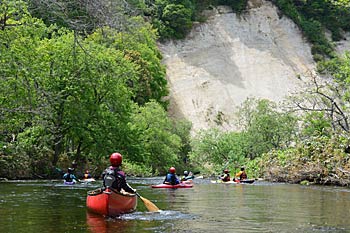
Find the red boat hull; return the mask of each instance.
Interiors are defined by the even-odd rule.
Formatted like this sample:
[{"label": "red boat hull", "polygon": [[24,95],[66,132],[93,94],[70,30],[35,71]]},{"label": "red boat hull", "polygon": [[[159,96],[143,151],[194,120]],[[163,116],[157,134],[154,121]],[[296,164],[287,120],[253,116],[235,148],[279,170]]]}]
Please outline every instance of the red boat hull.
[{"label": "red boat hull", "polygon": [[92,212],[106,216],[110,216],[113,217],[118,216],[122,214],[129,213],[135,211],[137,206],[137,196],[134,194],[124,194],[114,191],[106,189],[104,192],[100,189],[96,189],[98,190],[89,191],[86,202],[87,208]]}]

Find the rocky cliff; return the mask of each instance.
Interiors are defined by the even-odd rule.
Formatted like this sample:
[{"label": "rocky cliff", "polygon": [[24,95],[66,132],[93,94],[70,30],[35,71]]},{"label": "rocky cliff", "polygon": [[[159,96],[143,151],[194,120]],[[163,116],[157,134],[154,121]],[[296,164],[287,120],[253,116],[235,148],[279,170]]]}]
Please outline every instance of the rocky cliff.
[{"label": "rocky cliff", "polygon": [[277,8],[270,2],[259,0],[250,0],[248,12],[238,15],[232,12],[227,8],[221,7],[206,13],[209,19],[204,23],[195,25],[187,38],[181,41],[174,41],[161,44],[160,48],[164,57],[163,61],[167,68],[167,76],[169,84],[171,105],[169,110],[171,115],[178,118],[185,117],[193,123],[193,132],[211,127],[218,126],[225,130],[236,130],[234,113],[238,106],[248,97],[266,98],[277,102],[282,100],[287,95],[297,89],[300,82],[299,78],[303,78],[310,71],[314,70],[315,64],[312,58],[310,46],[306,41],[298,27],[289,19],[280,15]]}]

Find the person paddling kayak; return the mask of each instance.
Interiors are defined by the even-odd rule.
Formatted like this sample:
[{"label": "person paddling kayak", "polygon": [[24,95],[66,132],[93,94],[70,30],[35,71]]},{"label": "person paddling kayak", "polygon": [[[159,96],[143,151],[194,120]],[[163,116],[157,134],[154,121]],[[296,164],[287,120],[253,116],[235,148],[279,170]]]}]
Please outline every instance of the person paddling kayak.
[{"label": "person paddling kayak", "polygon": [[67,172],[63,175],[63,178],[67,184],[68,183],[74,182],[74,183],[78,180],[74,174],[73,173],[74,169],[72,168],[68,168]]},{"label": "person paddling kayak", "polygon": [[242,166],[240,170],[237,174],[236,172],[235,178],[238,179],[240,180],[238,181],[242,181],[246,179],[247,179],[247,175],[245,171],[245,168],[243,167]]},{"label": "person paddling kayak", "polygon": [[134,189],[126,182],[126,178],[125,173],[121,170],[122,160],[122,156],[121,154],[116,152],[116,153],[111,154],[110,158],[110,162],[111,166],[105,169],[103,173],[102,174],[103,184],[105,188],[112,188],[118,191],[119,192],[123,191],[131,193],[136,193],[136,189]]},{"label": "person paddling kayak", "polygon": [[184,170],[184,174],[181,178],[181,181],[186,181],[194,179],[194,176],[192,172],[190,171],[191,172],[185,171]]},{"label": "person paddling kayak", "polygon": [[173,167],[172,166],[169,170],[169,172],[166,176],[164,181],[163,184],[167,184],[174,185],[181,183],[180,182],[175,173],[176,173],[176,169]]},{"label": "person paddling kayak", "polygon": [[85,179],[91,179],[92,177],[88,169],[86,171],[85,169],[84,178]]},{"label": "person paddling kayak", "polygon": [[226,182],[230,181],[230,174],[228,169],[226,169],[223,171],[224,173],[225,174],[221,175],[220,179],[224,182]]}]

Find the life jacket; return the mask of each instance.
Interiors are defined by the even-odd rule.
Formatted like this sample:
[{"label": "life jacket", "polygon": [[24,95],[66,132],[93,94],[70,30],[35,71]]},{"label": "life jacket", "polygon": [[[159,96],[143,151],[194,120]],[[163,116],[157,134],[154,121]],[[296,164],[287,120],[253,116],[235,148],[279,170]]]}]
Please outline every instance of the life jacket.
[{"label": "life jacket", "polygon": [[242,180],[247,179],[247,175],[245,171],[242,171],[242,172],[240,176],[240,180]]},{"label": "life jacket", "polygon": [[225,174],[225,175],[222,180],[223,181],[225,182],[230,181],[230,175],[229,174]]},{"label": "life jacket", "polygon": [[179,180],[177,178],[175,174],[173,174],[169,173],[169,175],[168,173],[163,183],[167,182],[168,183],[173,184],[171,185],[179,184]]},{"label": "life jacket", "polygon": [[109,168],[105,170],[104,181],[104,186],[107,187],[111,187],[120,191],[122,187],[120,186],[122,186],[121,182],[123,178],[124,180],[124,172],[123,172],[117,167],[109,167]]},{"label": "life jacket", "polygon": [[73,179],[70,173],[65,173],[67,174],[64,174],[63,178],[64,178],[66,182],[72,182],[73,180]]}]

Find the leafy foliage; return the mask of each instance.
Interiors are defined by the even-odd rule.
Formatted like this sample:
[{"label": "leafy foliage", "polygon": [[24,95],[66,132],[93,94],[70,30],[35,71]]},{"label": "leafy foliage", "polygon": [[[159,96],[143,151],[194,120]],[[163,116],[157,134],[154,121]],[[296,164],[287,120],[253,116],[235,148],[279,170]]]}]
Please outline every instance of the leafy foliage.
[{"label": "leafy foliage", "polygon": [[242,165],[250,159],[258,158],[272,149],[279,149],[284,148],[289,145],[296,129],[296,118],[291,114],[287,112],[282,112],[278,111],[277,106],[272,102],[267,100],[247,99],[242,105],[237,113],[241,119],[238,123],[241,127],[241,132],[221,132],[216,129],[212,129],[205,131],[201,131],[194,139],[192,143],[192,151],[190,155],[190,159],[199,166],[203,165],[212,166],[213,169],[220,170],[224,167],[230,166],[234,170]]},{"label": "leafy foliage", "polygon": [[[340,56],[330,60],[324,62],[319,64],[318,67],[318,71],[322,74],[332,76],[335,82],[336,82],[341,85],[341,87],[347,90],[347,89],[347,88],[350,84],[350,52],[345,52],[344,56]],[[346,92],[344,96],[344,100],[349,101],[349,97],[350,93],[347,91]]]},{"label": "leafy foliage", "polygon": [[332,131],[332,127],[331,123],[324,112],[308,112],[310,113],[306,113],[304,118],[302,122],[303,122],[302,131],[302,135],[307,137],[320,136],[330,136]]},{"label": "leafy foliage", "polygon": [[[54,25],[46,26],[41,20],[31,17],[23,2],[3,1],[1,7],[3,14],[2,30],[0,30],[0,49],[2,56],[0,63],[1,78],[0,87],[0,118],[1,144],[3,148],[0,152],[3,164],[7,164],[18,150],[22,156],[30,156],[27,166],[32,168],[33,173],[48,174],[51,166],[61,165],[61,158],[66,157],[84,164],[89,160],[99,161],[108,157],[110,153],[117,150],[125,154],[126,159],[131,158],[130,163],[141,161],[140,157],[144,155],[156,156],[161,163],[140,165],[140,171],[146,171],[150,168],[160,169],[168,163],[176,162],[181,143],[180,138],[171,133],[172,125],[166,115],[165,109],[168,103],[162,99],[168,92],[166,85],[165,70],[160,62],[161,57],[156,45],[156,36],[150,27],[146,25],[142,30],[131,33],[118,33],[112,29],[101,29],[90,35],[82,36],[75,32]],[[127,122],[132,122],[140,114],[145,114],[149,122],[158,122],[153,131],[139,132],[144,136],[135,141],[130,140],[132,133]],[[138,143],[135,147],[142,148],[141,153],[131,156],[129,142]],[[145,105],[153,99],[159,101],[162,105],[152,104],[139,111],[134,101],[141,105]],[[163,134],[163,142],[153,139]],[[167,156],[163,161],[159,160],[163,155]],[[151,138],[152,142],[144,143]],[[140,21],[135,18],[135,23]]]},{"label": "leafy foliage", "polygon": [[247,153],[246,141],[244,135],[236,132],[226,133],[222,132],[217,129],[209,129],[211,130],[203,131],[199,132],[193,140],[192,143],[192,151],[190,155],[190,160],[198,166],[200,167],[205,165],[210,166],[217,170],[221,170],[225,165],[230,164],[230,166],[239,166],[243,162],[244,158]]},{"label": "leafy foliage", "polygon": [[340,134],[329,137],[320,136],[315,137],[310,140],[305,140],[298,142],[295,146],[283,151],[272,151],[265,155],[259,162],[260,165],[258,169],[260,175],[270,180],[295,183],[299,183],[303,181],[307,181],[319,184],[326,184],[349,185],[349,175],[348,171],[350,170],[349,155],[349,135],[345,134]]},{"label": "leafy foliage", "polygon": [[313,44],[312,53],[316,61],[321,61],[328,57],[332,58],[335,57],[334,48],[331,42],[326,38],[325,29],[331,30],[333,40],[339,40],[343,38],[342,30],[347,31],[349,30],[350,11],[350,5],[348,0],[342,1],[329,1],[325,0],[307,1],[279,0],[272,0],[280,9],[283,13],[289,17],[301,28],[308,39]]},{"label": "leafy foliage", "polygon": [[167,114],[161,106],[152,100],[144,106],[135,108],[134,113],[130,122],[128,125],[130,130],[129,134],[130,140],[128,147],[128,158],[133,161],[139,164],[143,164],[148,167],[151,167],[154,172],[167,172],[169,164],[178,164],[178,157],[181,147],[181,138],[172,132],[172,123]]},{"label": "leafy foliage", "polygon": [[287,148],[272,150],[262,156],[251,163],[255,168],[255,172],[270,180],[297,183],[307,183],[311,182],[321,184],[349,185],[350,164],[349,163],[349,124],[348,95],[349,57],[346,53],[344,57],[339,57],[323,62],[319,63],[319,72],[328,79],[320,78],[315,75],[311,76],[311,80],[310,85],[305,87],[301,92],[292,99],[296,107],[295,110],[302,112],[301,130],[294,143]]},{"label": "leafy foliage", "polygon": [[[133,93],[133,100],[140,105],[142,105],[153,99],[160,103],[166,110],[168,103],[163,97],[168,95],[167,81],[165,75],[165,67],[161,63],[162,56],[161,55],[156,44],[157,37],[154,30],[147,24],[135,31],[128,33],[116,32],[115,30],[108,28],[104,28],[99,30],[90,37],[98,43],[101,43],[110,48],[116,49],[124,54],[124,58],[133,63],[134,67],[135,77],[130,77],[127,81],[127,86]],[[135,18],[136,23],[141,19]]]},{"label": "leafy foliage", "polygon": [[291,113],[278,110],[277,105],[270,101],[264,99],[258,100],[249,97],[242,105],[238,112],[240,119],[240,125],[246,134],[246,138],[248,142],[249,153],[246,157],[254,158],[259,156],[264,153],[265,153],[274,148],[282,148],[288,146],[296,130],[296,118]]}]

